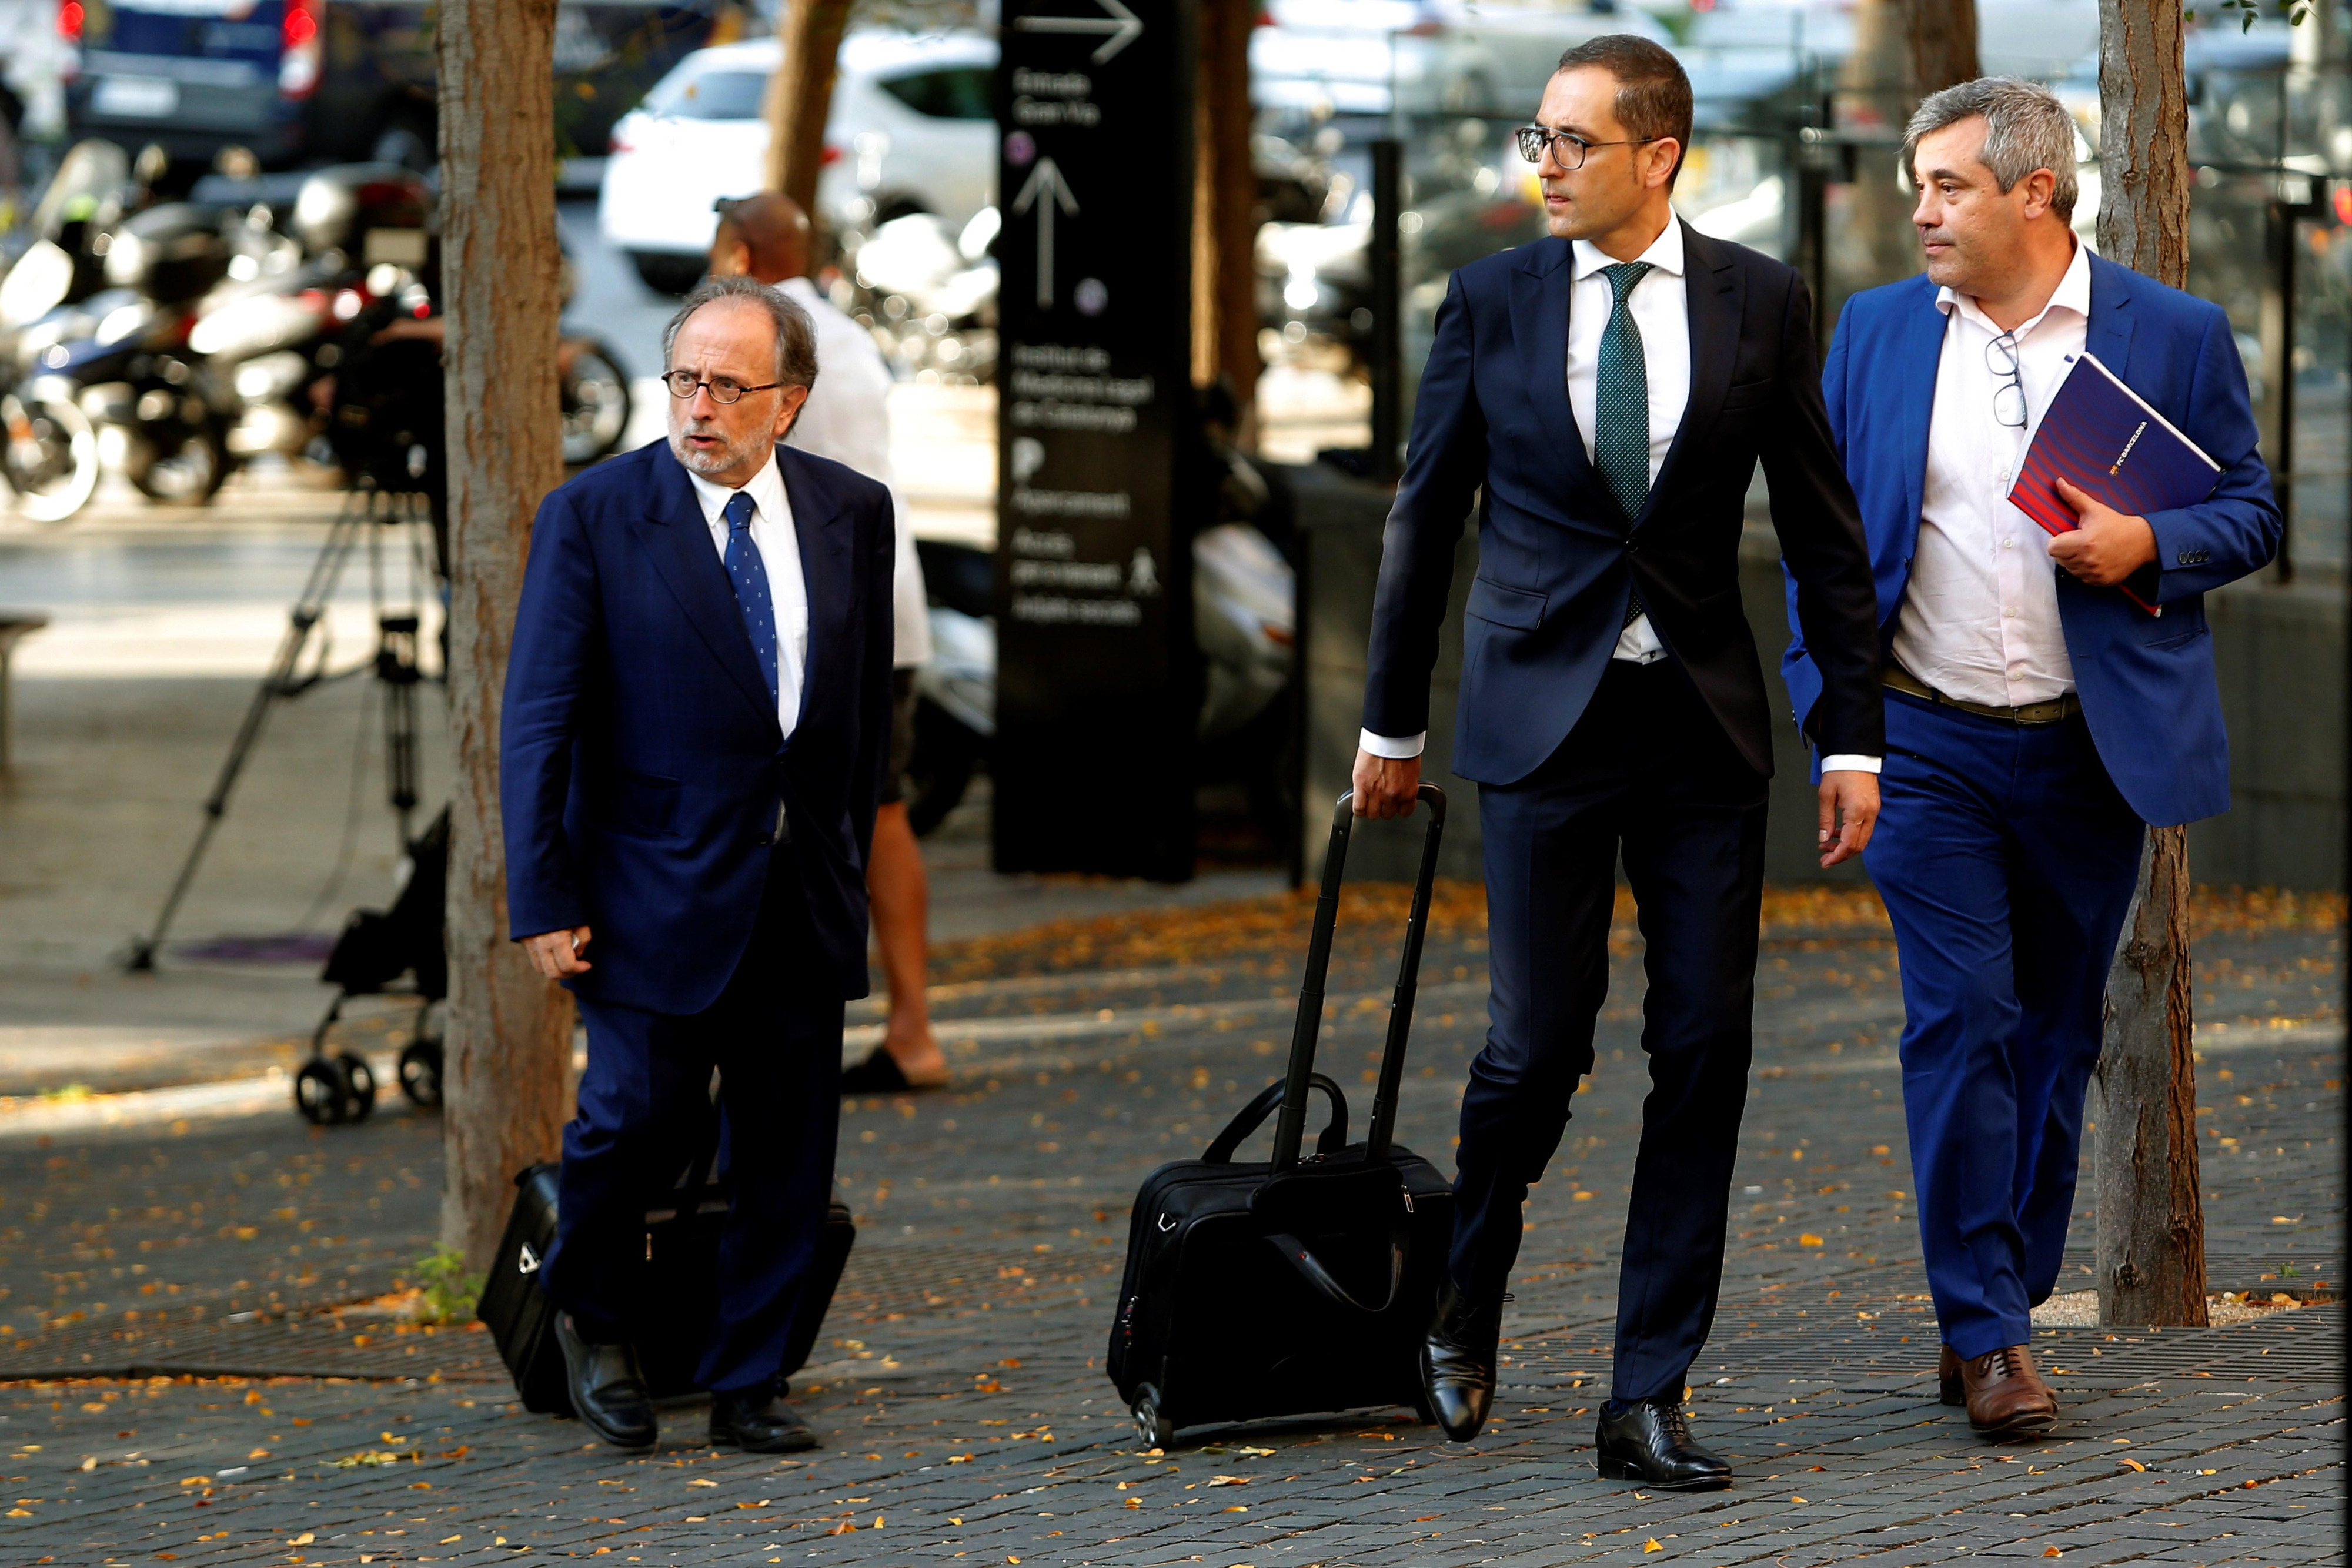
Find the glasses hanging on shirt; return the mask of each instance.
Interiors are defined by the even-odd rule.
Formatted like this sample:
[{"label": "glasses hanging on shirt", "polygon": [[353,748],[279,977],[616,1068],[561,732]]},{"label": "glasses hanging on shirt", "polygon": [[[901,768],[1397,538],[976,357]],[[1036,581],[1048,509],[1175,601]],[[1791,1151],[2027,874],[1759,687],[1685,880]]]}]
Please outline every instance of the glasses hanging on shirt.
[{"label": "glasses hanging on shirt", "polygon": [[1995,389],[1993,403],[1996,421],[2005,427],[2022,429],[2027,422],[2027,410],[2020,372],[2017,342],[2013,333],[2002,332],[1987,343],[1985,357],[1988,369],[2000,383]]}]

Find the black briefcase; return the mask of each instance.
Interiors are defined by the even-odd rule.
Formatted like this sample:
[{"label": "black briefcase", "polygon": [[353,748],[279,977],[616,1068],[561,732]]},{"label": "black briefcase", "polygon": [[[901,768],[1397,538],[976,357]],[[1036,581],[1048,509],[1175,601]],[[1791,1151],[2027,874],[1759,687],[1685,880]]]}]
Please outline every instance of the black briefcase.
[{"label": "black briefcase", "polygon": [[[690,1393],[715,1316],[717,1253],[730,1204],[725,1181],[709,1176],[707,1160],[698,1160],[667,1202],[648,1211],[646,1227],[647,1266],[661,1296],[663,1333],[640,1334],[637,1354],[650,1390],[656,1399]],[[526,1168],[516,1178],[518,1194],[478,1309],[512,1376],[526,1410],[571,1415],[562,1354],[554,1329],[555,1308],[535,1277],[555,1236],[559,1166],[549,1162]],[[806,1364],[856,1234],[850,1210],[837,1199],[831,1201],[804,1291],[819,1310],[797,1313],[780,1372],[787,1377]]]},{"label": "black briefcase", "polygon": [[[1429,1419],[1419,1387],[1418,1357],[1452,1243],[1452,1186],[1432,1164],[1391,1141],[1445,808],[1443,791],[1424,784],[1419,793],[1430,813],[1367,1137],[1351,1144],[1344,1092],[1313,1067],[1341,877],[1352,816],[1349,795],[1337,803],[1286,1080],[1260,1092],[1196,1159],[1164,1165],[1144,1182],[1132,1210],[1126,1269],[1105,1365],[1147,1443],[1167,1448],[1181,1426],[1402,1404]],[[1235,1162],[1239,1145],[1278,1107],[1272,1160]],[[1309,1095],[1320,1092],[1331,1112],[1313,1155],[1300,1157]]]}]

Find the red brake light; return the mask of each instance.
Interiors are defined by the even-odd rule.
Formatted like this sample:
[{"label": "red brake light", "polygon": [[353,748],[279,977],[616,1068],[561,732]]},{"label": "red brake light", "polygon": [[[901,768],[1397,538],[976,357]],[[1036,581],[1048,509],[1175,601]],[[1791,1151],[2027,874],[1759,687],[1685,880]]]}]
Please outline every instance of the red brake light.
[{"label": "red brake light", "polygon": [[321,67],[320,13],[321,0],[282,0],[281,38],[282,44],[279,79],[280,95],[293,99],[305,99],[316,89]]},{"label": "red brake light", "polygon": [[61,38],[69,43],[79,44],[82,39],[87,17],[85,6],[78,0],[61,0],[57,16],[57,30]]}]

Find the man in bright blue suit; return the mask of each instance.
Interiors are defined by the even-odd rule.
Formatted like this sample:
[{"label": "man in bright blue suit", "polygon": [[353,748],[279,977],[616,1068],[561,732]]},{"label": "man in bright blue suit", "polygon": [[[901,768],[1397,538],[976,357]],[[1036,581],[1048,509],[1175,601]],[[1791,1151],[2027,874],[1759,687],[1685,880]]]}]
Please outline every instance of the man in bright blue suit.
[{"label": "man in bright blue suit", "polygon": [[670,437],[586,472],[547,497],[536,517],[504,693],[501,784],[511,930],[541,972],[574,991],[589,1038],[576,1118],[565,1129],[557,1237],[539,1277],[556,1304],[573,1407],[593,1430],[620,1447],[649,1446],[657,1429],[631,1341],[644,1332],[674,1332],[645,1272],[645,1214],[710,1137],[709,1081],[720,1071],[722,1150],[733,1198],[719,1256],[719,1308],[698,1378],[712,1393],[711,1439],[765,1453],[808,1448],[816,1439],[778,1392],[782,1358],[801,1298],[832,1192],[845,1000],[867,993],[865,869],[891,726],[893,511],[887,490],[843,465],[781,444],[817,374],[814,331],[800,306],[748,278],[710,280],[689,296],[666,334]]},{"label": "man in bright blue suit", "polygon": [[[2267,564],[2282,533],[2231,328],[2221,308],[2092,256],[2072,235],[2075,130],[2059,100],[2039,85],[1987,78],[1931,95],[1911,120],[1905,145],[1927,275],[1856,296],[1845,305],[1824,371],[1825,404],[1868,531],[1889,690],[1880,830],[1864,856],[1896,929],[1906,1016],[1901,1051],[1925,1261],[1943,1336],[1941,1392],[1989,1437],[2029,1437],[2052,1425],[2056,1403],[2032,1363],[2028,1312],[2054,1289],[2074,1197],[2087,1081],[2100,1052],[2104,986],[2137,877],[2147,826],[2181,824],[2227,809],[2229,761],[2202,594]],[[2079,353],[2087,350],[2215,460],[2221,477],[2209,500],[2143,517],[2121,515],[2061,481],[2080,529],[2050,538],[2005,497],[2044,410]],[[1822,690],[1815,659],[1795,622],[1783,669],[1801,723]]]}]

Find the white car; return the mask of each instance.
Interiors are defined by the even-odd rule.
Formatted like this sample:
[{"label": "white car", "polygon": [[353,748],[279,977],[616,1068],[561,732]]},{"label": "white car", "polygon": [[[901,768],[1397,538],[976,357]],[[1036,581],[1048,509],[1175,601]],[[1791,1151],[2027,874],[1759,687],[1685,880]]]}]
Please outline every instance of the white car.
[{"label": "white car", "polygon": [[[833,229],[865,228],[919,211],[935,214],[957,233],[993,200],[998,146],[991,100],[999,47],[993,38],[961,33],[860,32],[844,38],[829,118],[818,196],[822,219]],[[604,242],[627,254],[649,287],[681,293],[700,278],[716,227],[715,201],[761,191],[770,133],[761,114],[769,78],[781,58],[777,40],[766,38],[699,50],[686,57],[614,127],[601,188],[598,221]]]},{"label": "white car", "polygon": [[1606,33],[1632,33],[1664,43],[1672,41],[1663,26],[1640,10],[1575,7],[1537,0],[1268,0],[1265,24],[1253,29],[1249,47],[1253,101],[1265,108],[1323,114],[1523,114],[1531,113],[1562,51]]}]

